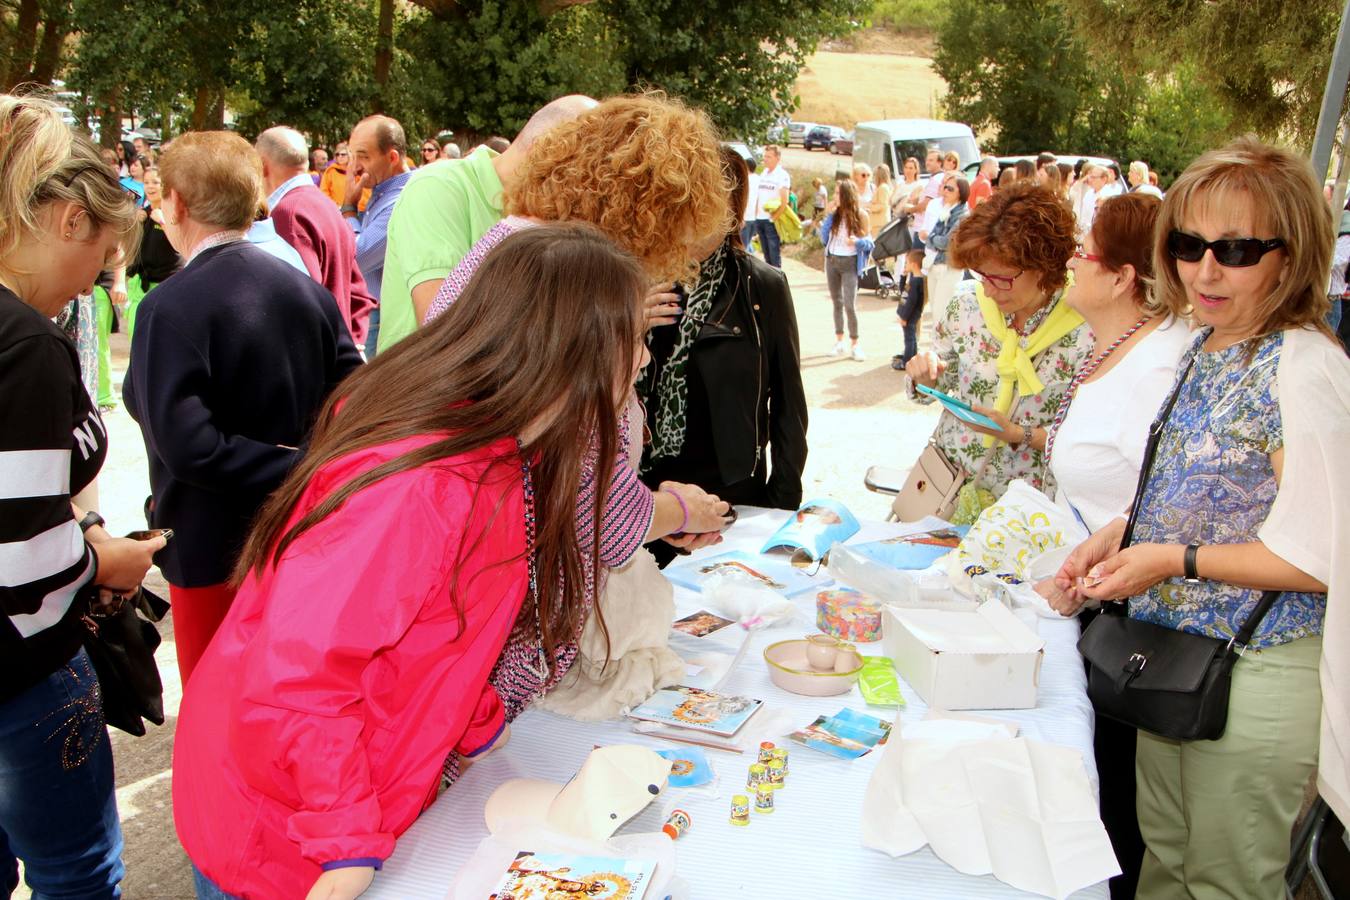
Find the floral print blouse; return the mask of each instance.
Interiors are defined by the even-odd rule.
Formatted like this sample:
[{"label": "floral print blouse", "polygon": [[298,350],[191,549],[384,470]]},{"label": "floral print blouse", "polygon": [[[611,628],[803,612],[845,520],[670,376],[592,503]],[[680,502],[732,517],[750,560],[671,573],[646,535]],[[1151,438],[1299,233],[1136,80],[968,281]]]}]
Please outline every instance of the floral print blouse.
[{"label": "floral print blouse", "polygon": [[[934,387],[970,404],[993,408],[998,391],[997,358],[1001,347],[986,328],[972,282],[963,282],[935,326],[934,350],[946,367]],[[1015,392],[1013,421],[1027,428],[1050,427],[1064,399],[1070,381],[1092,352],[1095,338],[1084,323],[1033,358],[1033,366],[1045,389],[1036,395],[1018,399]],[[1025,443],[1015,450],[997,439],[988,450],[989,463],[978,485],[999,498],[1014,479],[1021,479],[1053,496],[1053,480],[1042,454]],[[934,435],[938,448],[973,476],[986,452],[982,434],[969,428],[950,415],[942,415]],[[1062,292],[1028,320],[1021,332],[1029,336],[1063,299]],[[910,397],[920,403],[936,402],[931,398],[916,392],[910,384]]]},{"label": "floral print blouse", "polygon": [[[1200,349],[1211,329],[1202,329],[1178,366],[1181,372],[1193,358],[1194,362],[1162,432],[1152,469],[1144,488],[1132,543],[1227,544],[1255,542],[1279,490],[1269,455],[1285,446],[1276,377],[1284,335],[1278,332],[1213,352]],[[1129,600],[1130,617],[1176,629],[1223,639],[1233,638],[1261,597],[1261,591],[1208,580],[1193,585],[1174,577]],[[1255,633],[1251,646],[1259,649],[1322,633],[1326,594],[1285,592],[1275,601]]]}]

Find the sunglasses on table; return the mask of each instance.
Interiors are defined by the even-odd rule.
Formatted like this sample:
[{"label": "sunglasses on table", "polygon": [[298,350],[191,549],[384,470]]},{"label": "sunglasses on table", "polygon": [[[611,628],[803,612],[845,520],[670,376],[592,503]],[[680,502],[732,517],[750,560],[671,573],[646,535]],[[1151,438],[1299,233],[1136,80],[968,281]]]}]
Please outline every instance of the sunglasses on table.
[{"label": "sunglasses on table", "polygon": [[1023,274],[1025,270],[1020,271],[1016,274],[1012,276],[991,275],[980,271],[972,269],[971,271],[980,281],[988,284],[998,290],[1007,290],[1011,289],[1015,280]]},{"label": "sunglasses on table", "polygon": [[1223,267],[1248,267],[1258,264],[1265,254],[1285,246],[1285,242],[1279,238],[1267,240],[1248,238],[1206,241],[1199,237],[1174,229],[1168,235],[1166,244],[1169,255],[1175,259],[1191,263],[1199,262],[1204,256],[1206,251],[1212,251],[1216,262]]}]

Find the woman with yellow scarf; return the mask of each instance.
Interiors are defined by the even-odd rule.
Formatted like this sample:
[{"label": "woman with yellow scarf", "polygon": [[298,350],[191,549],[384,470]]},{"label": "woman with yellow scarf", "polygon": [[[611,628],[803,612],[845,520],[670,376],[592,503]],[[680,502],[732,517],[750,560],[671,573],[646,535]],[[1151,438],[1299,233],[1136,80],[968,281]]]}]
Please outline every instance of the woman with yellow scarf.
[{"label": "woman with yellow scarf", "polygon": [[1001,191],[969,213],[951,237],[947,255],[952,266],[970,270],[977,280],[962,282],[945,310],[938,310],[933,347],[912,358],[906,367],[911,400],[931,404],[932,398],[916,393],[915,385],[928,386],[955,397],[999,423],[999,430],[979,428],[944,414],[933,438],[947,458],[970,473],[979,473],[980,508],[1003,494],[1010,482],[1019,478],[1044,491],[1052,488],[1044,456],[1047,429],[1053,422],[1072,379],[1092,351],[1093,337],[1080,316],[1063,301],[1069,261],[1075,250],[1075,221],[1071,210],[1050,190],[1032,183],[1020,183]]}]

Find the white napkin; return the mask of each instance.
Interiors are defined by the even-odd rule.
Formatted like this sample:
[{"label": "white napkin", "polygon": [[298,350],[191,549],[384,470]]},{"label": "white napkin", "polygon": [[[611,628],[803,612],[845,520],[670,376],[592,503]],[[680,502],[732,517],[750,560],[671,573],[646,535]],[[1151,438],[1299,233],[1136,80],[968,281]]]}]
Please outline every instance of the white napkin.
[{"label": "white napkin", "polygon": [[1021,738],[1012,738],[999,726],[967,721],[937,720],[909,725],[902,736],[898,720],[878,760],[864,800],[862,830],[864,845],[898,857],[930,844],[935,854],[964,874],[992,875],[1016,888],[1058,899],[1120,873],[1097,808],[1096,798],[1077,750]]}]

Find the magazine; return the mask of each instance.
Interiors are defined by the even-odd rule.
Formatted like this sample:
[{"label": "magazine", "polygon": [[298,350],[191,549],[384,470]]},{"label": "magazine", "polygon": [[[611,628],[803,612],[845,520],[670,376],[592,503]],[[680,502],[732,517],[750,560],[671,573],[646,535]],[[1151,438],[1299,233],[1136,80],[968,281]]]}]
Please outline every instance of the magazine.
[{"label": "magazine", "polygon": [[889,568],[923,570],[956,548],[969,530],[969,525],[944,527],[861,544],[849,545],[851,549]]},{"label": "magazine", "polygon": [[701,638],[734,624],[733,620],[728,619],[706,610],[700,611],[676,620],[672,626],[674,630],[696,638]]},{"label": "magazine", "polygon": [[687,686],[677,686],[659,690],[640,705],[627,714],[632,718],[726,736],[734,735],[762,705],[762,700],[734,695],[722,694]]},{"label": "magazine", "polygon": [[846,541],[860,530],[860,526],[856,518],[843,504],[831,499],[818,499],[809,501],[792,514],[778,530],[766,542],[759,552],[764,553],[777,548],[785,548],[802,551],[812,560],[820,560],[834,543]]},{"label": "magazine", "polygon": [[640,900],[645,896],[656,867],[655,861],[577,855],[564,853],[537,853],[533,851],[520,851],[488,900],[558,900],[562,898],[586,898],[590,900]]},{"label": "magazine", "polygon": [[666,577],[675,584],[701,592],[704,580],[716,572],[730,570],[788,597],[817,588],[831,579],[814,577],[806,572],[780,560],[772,560],[740,551],[732,551],[723,554],[673,565],[664,570]]},{"label": "magazine", "polygon": [[869,753],[874,747],[884,744],[889,736],[893,724],[877,717],[847,709],[843,709],[833,716],[820,716],[811,724],[789,735],[790,739],[813,749],[845,759],[856,759]]}]

